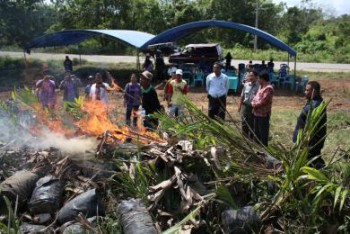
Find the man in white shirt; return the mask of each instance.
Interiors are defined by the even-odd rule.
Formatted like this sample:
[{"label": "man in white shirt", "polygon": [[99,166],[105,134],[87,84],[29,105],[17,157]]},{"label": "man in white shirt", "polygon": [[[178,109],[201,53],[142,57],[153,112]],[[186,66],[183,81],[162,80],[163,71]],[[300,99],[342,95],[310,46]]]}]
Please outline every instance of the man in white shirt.
[{"label": "man in white shirt", "polygon": [[90,95],[89,95],[91,100],[98,100],[102,101],[106,106],[108,102],[107,90],[111,90],[111,86],[110,88],[109,84],[103,82],[102,76],[100,73],[96,73],[95,76],[95,83],[91,86],[90,91]]},{"label": "man in white shirt", "polygon": [[213,66],[213,73],[209,74],[206,79],[206,89],[208,93],[209,104],[208,111],[208,116],[211,118],[215,118],[216,116],[222,119],[223,120],[225,119],[226,105],[226,101],[227,95],[229,88],[229,82],[228,78],[225,74],[221,73],[221,69],[220,64],[216,62]]}]

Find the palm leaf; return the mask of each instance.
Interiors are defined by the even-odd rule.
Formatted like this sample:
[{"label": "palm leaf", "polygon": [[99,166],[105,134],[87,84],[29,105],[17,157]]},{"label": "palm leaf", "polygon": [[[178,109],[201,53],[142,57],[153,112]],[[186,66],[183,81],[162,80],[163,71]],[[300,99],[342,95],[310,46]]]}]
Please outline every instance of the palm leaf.
[{"label": "palm leaf", "polygon": [[320,196],[326,191],[327,191],[333,187],[335,185],[332,183],[328,183],[322,187],[320,188],[322,189],[318,190],[317,195],[316,193],[315,199],[319,198],[319,196]]},{"label": "palm leaf", "polygon": [[341,211],[344,205],[346,199],[349,192],[348,188],[347,190],[346,188],[341,194],[341,200],[339,208],[339,211]]},{"label": "palm leaf", "polygon": [[335,192],[334,201],[334,206],[332,207],[336,208],[335,207],[338,202],[338,200],[342,190],[342,186],[341,186],[337,187],[337,188]]},{"label": "palm leaf", "polygon": [[16,198],[15,209],[12,208],[12,205],[10,200],[5,196],[3,196],[3,198],[7,207],[9,214],[8,219],[7,232],[10,233],[11,233],[12,230],[14,234],[19,232],[19,225],[20,223],[18,218],[17,217],[17,213],[18,197]]},{"label": "palm leaf", "polygon": [[220,183],[219,183],[216,189],[216,200],[222,201],[226,203],[228,205],[233,209],[238,209],[238,207],[233,199],[231,194],[227,187],[224,184]]},{"label": "palm leaf", "polygon": [[301,169],[303,173],[307,174],[308,178],[308,179],[313,180],[320,182],[326,182],[330,180],[320,171],[316,169],[311,167],[305,166],[306,167],[302,167]]},{"label": "palm leaf", "polygon": [[179,222],[175,224],[175,225],[163,232],[163,234],[176,234],[180,232],[183,226],[184,225],[188,222],[192,220],[195,220],[196,216],[198,216],[202,205],[200,205],[197,207],[192,211],[183,219]]},{"label": "palm leaf", "polygon": [[232,170],[227,172],[229,174],[233,173],[245,175],[251,178],[256,177],[263,177],[272,175],[276,172],[272,169],[268,169],[264,164],[260,155],[257,154],[257,151],[268,153],[266,149],[243,136],[239,127],[234,124],[222,121],[219,119],[211,119],[204,113],[193,103],[186,98],[181,99],[187,112],[186,118],[179,120],[180,119],[169,118],[168,116],[160,114],[156,116],[161,119],[161,128],[174,135],[179,136],[183,136],[188,139],[192,139],[195,143],[203,141],[209,143],[205,145],[205,149],[209,149],[212,146],[211,143],[215,143],[226,149],[230,157],[229,161],[225,158],[219,160],[224,160],[223,165],[227,162],[231,164]]}]

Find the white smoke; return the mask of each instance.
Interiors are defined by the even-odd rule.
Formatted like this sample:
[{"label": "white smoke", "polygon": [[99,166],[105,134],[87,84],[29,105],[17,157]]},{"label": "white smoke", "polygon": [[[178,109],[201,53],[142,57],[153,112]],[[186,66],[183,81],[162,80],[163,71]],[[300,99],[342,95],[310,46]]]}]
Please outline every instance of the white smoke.
[{"label": "white smoke", "polygon": [[61,134],[53,132],[41,125],[42,130],[39,136],[32,135],[29,130],[35,121],[35,117],[30,113],[21,114],[21,116],[11,117],[5,112],[0,110],[0,141],[3,147],[11,149],[29,148],[38,151],[48,149],[52,147],[57,149],[66,154],[71,154],[76,156],[96,153],[98,142],[96,138],[83,136],[71,138],[68,138]]},{"label": "white smoke", "polygon": [[94,152],[96,151],[98,142],[97,142],[96,138],[83,136],[81,137],[67,138],[63,135],[46,130],[37,140],[36,149],[42,148],[43,149],[53,147],[59,149],[61,152],[76,155],[89,153]]}]

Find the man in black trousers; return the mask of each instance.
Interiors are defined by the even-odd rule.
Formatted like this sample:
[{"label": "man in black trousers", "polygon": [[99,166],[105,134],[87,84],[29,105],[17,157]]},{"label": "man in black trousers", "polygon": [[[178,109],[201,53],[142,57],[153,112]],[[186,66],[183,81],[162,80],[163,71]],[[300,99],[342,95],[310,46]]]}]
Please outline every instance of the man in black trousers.
[{"label": "man in black trousers", "polygon": [[[307,123],[308,117],[323,101],[323,99],[320,92],[321,88],[320,84],[316,81],[310,81],[306,86],[305,92],[305,96],[307,101],[300,114],[297,120],[297,123],[294,131],[293,138],[293,142],[296,143],[299,131],[303,131]],[[326,108],[321,115],[320,119],[318,122],[314,132],[309,140],[308,145],[309,149],[308,160],[310,160],[317,156],[320,156],[312,162],[311,165],[317,169],[321,169],[325,166],[325,162],[320,155],[321,151],[324,146],[324,144],[327,132],[327,127],[326,125],[327,121]]]},{"label": "man in black trousers", "polygon": [[213,73],[209,74],[206,79],[206,89],[208,93],[209,104],[208,111],[208,116],[211,118],[215,118],[216,116],[222,119],[223,120],[225,120],[226,105],[226,101],[227,95],[229,88],[229,82],[228,78],[225,74],[221,73],[221,68],[220,64],[216,62],[213,66]]}]

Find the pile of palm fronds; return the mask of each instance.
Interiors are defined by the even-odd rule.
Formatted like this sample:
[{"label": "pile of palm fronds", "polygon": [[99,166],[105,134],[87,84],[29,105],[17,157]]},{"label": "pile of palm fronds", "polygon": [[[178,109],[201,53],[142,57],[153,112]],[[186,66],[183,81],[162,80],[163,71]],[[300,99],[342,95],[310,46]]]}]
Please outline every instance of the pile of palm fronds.
[{"label": "pile of palm fronds", "polygon": [[[349,231],[349,181],[350,175],[349,152],[340,149],[335,152],[325,168],[318,170],[309,166],[308,155],[309,151],[308,144],[328,103],[324,103],[309,115],[305,131],[300,131],[297,143],[290,148],[284,148],[282,144],[270,146],[266,148],[245,137],[234,120],[225,122],[218,119],[211,119],[192,103],[184,98],[186,114],[184,118],[169,118],[164,115],[157,115],[161,123],[159,131],[168,137],[169,144],[156,143],[145,146],[136,141],[132,149],[121,150],[121,145],[116,144],[111,157],[121,171],[114,174],[108,184],[117,199],[139,198],[146,204],[158,229],[166,233],[191,232],[217,233],[242,231],[253,232],[276,231],[298,233]],[[14,100],[18,99],[24,105],[32,106],[36,101],[29,89],[21,93],[14,93]],[[79,118],[81,102],[71,108]],[[8,104],[3,103],[3,108],[11,108]],[[7,109],[11,114],[15,111]],[[105,230],[113,230],[109,226]],[[110,214],[107,219],[115,216]],[[12,118],[17,119],[15,114]]]}]

